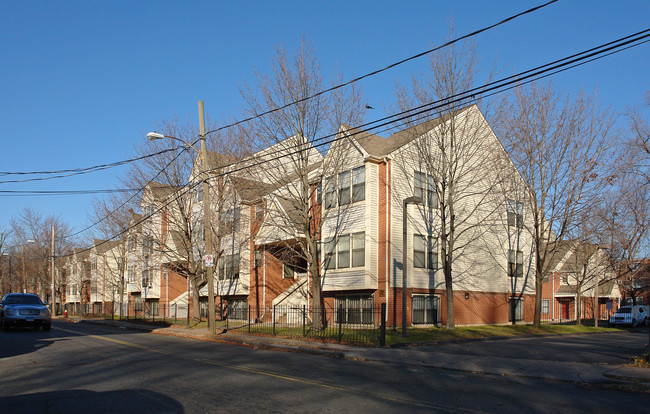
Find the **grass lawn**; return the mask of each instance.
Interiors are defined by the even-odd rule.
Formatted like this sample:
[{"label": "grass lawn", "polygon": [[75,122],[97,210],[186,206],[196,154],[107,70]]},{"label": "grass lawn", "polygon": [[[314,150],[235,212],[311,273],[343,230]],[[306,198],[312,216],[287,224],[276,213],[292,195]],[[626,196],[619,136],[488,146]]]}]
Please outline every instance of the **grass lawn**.
[{"label": "grass lawn", "polygon": [[400,328],[396,331],[387,328],[386,337],[386,341],[387,345],[401,343],[434,342],[470,338],[475,338],[501,336],[542,335],[606,332],[618,331],[618,329],[610,328],[596,328],[588,326],[579,325],[541,325],[538,329],[530,325],[485,325],[481,326],[458,327],[454,330],[450,330],[444,327],[437,328],[407,329],[407,337],[402,339]]}]

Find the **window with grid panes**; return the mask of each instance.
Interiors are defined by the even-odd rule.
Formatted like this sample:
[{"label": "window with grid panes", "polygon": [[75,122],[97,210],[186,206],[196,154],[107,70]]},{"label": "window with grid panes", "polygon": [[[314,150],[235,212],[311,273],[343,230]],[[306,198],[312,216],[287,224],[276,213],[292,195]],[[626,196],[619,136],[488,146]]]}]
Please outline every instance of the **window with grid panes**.
[{"label": "window with grid panes", "polygon": [[519,298],[511,297],[509,305],[510,305],[510,309],[509,321],[513,323],[513,316],[515,321],[519,321],[523,320],[523,299]]},{"label": "window with grid panes", "polygon": [[336,323],[359,324],[373,324],[373,299],[372,295],[346,295],[344,296],[338,296],[335,298],[336,318]]},{"label": "window with grid panes", "polygon": [[440,297],[437,295],[413,295],[412,302],[412,316],[413,324],[435,324],[439,322]]}]

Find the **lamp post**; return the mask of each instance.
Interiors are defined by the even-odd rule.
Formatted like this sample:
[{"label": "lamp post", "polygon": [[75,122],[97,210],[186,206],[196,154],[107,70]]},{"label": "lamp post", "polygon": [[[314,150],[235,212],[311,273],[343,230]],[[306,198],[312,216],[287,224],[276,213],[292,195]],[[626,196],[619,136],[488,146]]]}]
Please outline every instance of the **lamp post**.
[{"label": "lamp post", "polygon": [[406,338],[406,321],[407,317],[406,310],[406,302],[407,296],[406,292],[407,280],[407,261],[408,243],[407,234],[408,206],[410,204],[414,204],[418,205],[422,204],[422,199],[418,197],[413,196],[403,199],[403,245],[402,276],[402,331],[401,336]]},{"label": "lamp post", "polygon": [[[167,136],[153,132],[147,134],[148,140],[154,140],[166,138],[174,139],[182,142],[199,154],[202,160],[203,180],[203,190],[204,198],[203,202],[204,210],[204,234],[206,246],[205,250],[206,256],[213,252],[210,211],[209,200],[210,202],[208,178],[209,180],[207,153],[204,108],[203,101],[198,101],[199,116],[200,124],[200,152],[189,143],[179,138],[171,136]],[[211,334],[216,334],[215,319],[215,308],[214,291],[213,270],[212,266],[205,265],[205,269],[208,286],[208,327]],[[188,316],[189,314],[189,295],[188,297]]]}]

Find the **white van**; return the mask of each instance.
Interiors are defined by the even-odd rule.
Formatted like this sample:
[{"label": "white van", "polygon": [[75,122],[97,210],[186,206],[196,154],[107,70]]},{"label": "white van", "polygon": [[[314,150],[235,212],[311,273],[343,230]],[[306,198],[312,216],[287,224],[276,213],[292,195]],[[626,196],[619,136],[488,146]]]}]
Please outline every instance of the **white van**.
[{"label": "white van", "polygon": [[613,327],[617,325],[630,325],[634,327],[643,324],[648,324],[650,319],[649,315],[648,306],[638,305],[634,305],[632,306],[624,306],[618,309],[610,318],[609,325]]}]

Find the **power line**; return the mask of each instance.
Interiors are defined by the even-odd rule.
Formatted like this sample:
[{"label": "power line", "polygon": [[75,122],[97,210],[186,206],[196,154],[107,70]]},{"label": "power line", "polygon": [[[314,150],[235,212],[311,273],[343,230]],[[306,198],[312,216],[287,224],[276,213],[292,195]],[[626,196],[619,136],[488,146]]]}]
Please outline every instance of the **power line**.
[{"label": "power line", "polygon": [[81,175],[104,170],[153,157],[169,152],[175,151],[185,147],[174,147],[162,150],[158,152],[131,159],[114,162],[112,163],[74,169],[70,169],[51,171],[19,172],[0,172],[0,175],[34,175],[57,174],[62,174],[55,176],[34,178],[19,180],[10,180],[0,181],[0,184],[13,183],[19,183],[37,181],[41,181],[60,178],[65,178],[78,175]]},{"label": "power line", "polygon": [[257,115],[243,119],[207,132],[206,135],[215,132],[230,128],[262,117],[325,94],[352,84],[364,79],[378,74],[410,61],[421,57],[451,45],[457,42],[474,36],[520,17],[538,10],[558,1],[559,0],[552,0],[544,4],[532,8],[502,20],[496,23],[447,42],[441,45],[393,63],[380,69],[368,73],[348,81],[318,92],[280,107],[271,109]]},{"label": "power line", "polygon": [[[358,131],[344,136],[336,137],[337,134],[331,134],[317,139],[313,142],[324,140],[320,143],[310,145],[316,148],[327,145],[346,138],[395,123],[413,116],[423,115],[429,112],[453,103],[458,103],[463,101],[472,102],[477,100],[476,95],[483,96],[487,92],[491,92],[487,97],[524,84],[561,72],[648,42],[648,40],[640,41],[649,37],[650,28],[637,33],[570,56],[484,85],[480,87],[471,89],[452,96],[395,114],[355,127]],[[213,180],[226,175],[241,171],[305,151],[300,148],[292,152],[256,162],[233,169],[229,169],[245,161],[239,161],[219,168],[229,170],[212,176],[208,180]],[[166,202],[148,216],[143,218],[136,225],[146,220],[170,203]],[[182,187],[185,191],[174,197],[173,201],[188,192],[189,184]],[[127,229],[119,234],[120,235],[129,230]],[[190,186],[196,186],[200,181]],[[108,240],[113,240],[116,236]],[[331,137],[335,138],[326,140]],[[167,168],[168,164],[163,169]]]}]

